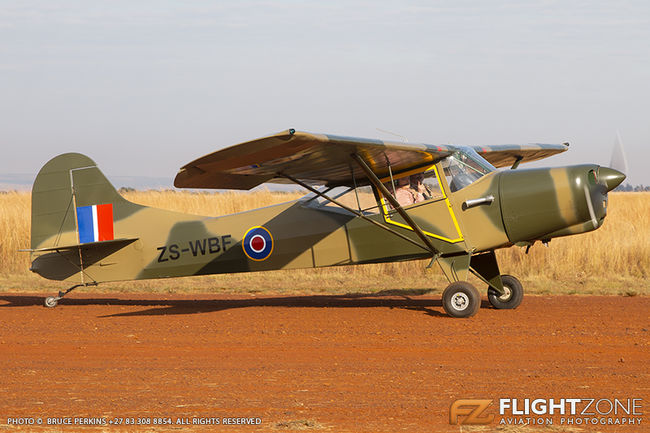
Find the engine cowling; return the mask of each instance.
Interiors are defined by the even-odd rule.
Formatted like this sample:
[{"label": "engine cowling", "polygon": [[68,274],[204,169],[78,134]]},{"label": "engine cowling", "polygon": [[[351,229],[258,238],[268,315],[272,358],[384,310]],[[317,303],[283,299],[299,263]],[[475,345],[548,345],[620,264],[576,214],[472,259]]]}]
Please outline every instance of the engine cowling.
[{"label": "engine cowling", "polygon": [[555,237],[591,231],[602,225],[607,212],[607,194],[625,179],[625,175],[616,170],[592,164],[555,168],[546,168],[504,171],[500,173],[499,188],[501,200],[501,209],[505,230],[511,243],[549,239]]}]

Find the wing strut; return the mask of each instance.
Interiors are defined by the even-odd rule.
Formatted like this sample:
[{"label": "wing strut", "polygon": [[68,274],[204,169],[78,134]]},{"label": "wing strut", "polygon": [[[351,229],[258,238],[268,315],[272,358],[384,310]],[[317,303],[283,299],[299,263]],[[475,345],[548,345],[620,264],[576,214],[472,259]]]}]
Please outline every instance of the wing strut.
[{"label": "wing strut", "polygon": [[359,217],[387,231],[396,236],[413,244],[414,245],[427,251],[431,251],[428,247],[424,246],[408,237],[368,217],[361,212],[353,209],[322,193],[311,186],[291,176],[284,173],[278,173],[278,175],[284,177],[308,190],[313,193]]},{"label": "wing strut", "polygon": [[522,155],[518,155],[515,160],[515,161],[511,167],[512,170],[514,170],[517,168],[524,158]]},{"label": "wing strut", "polygon": [[404,220],[414,231],[427,247],[426,249],[433,254],[439,254],[439,252],[433,245],[429,239],[417,224],[402,207],[394,197],[382,183],[362,158],[357,154],[351,154],[352,158],[357,162],[377,189],[382,192],[384,196],[390,203]]}]

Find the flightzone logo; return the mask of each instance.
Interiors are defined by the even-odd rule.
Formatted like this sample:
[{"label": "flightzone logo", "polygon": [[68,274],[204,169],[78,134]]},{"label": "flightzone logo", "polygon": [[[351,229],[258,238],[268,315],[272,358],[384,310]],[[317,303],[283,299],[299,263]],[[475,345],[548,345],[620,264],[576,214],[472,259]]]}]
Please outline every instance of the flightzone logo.
[{"label": "flightzone logo", "polygon": [[459,424],[470,425],[483,425],[492,423],[495,416],[494,414],[484,414],[486,410],[491,404],[493,400],[467,399],[461,399],[452,403],[449,414],[449,423],[453,425]]},{"label": "flightzone logo", "polygon": [[493,423],[496,418],[498,425],[574,425],[578,426],[615,425],[630,425],[639,426],[643,423],[642,400],[638,398],[616,399],[575,398],[545,399],[540,398],[532,399],[528,398],[522,399],[503,398],[498,400],[498,410],[500,419],[493,413],[494,407],[490,407],[494,401],[489,399],[462,399],[454,401],[450,406],[449,417],[449,423],[453,425],[484,425]]},{"label": "flightzone logo", "polygon": [[86,243],[113,240],[114,236],[113,207],[111,203],[96,205],[77,207],[77,219],[80,243]]},{"label": "flightzone logo", "polygon": [[242,248],[247,257],[255,261],[262,261],[267,259],[273,251],[274,245],[273,238],[269,230],[262,226],[253,226],[244,235],[242,242]]}]

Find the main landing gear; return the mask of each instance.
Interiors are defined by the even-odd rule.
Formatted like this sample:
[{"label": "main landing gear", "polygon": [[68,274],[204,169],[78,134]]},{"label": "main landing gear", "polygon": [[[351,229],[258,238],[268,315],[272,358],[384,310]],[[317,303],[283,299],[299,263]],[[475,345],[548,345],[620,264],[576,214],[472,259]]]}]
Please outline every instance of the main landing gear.
[{"label": "main landing gear", "polygon": [[523,287],[519,280],[513,276],[509,275],[501,275],[501,278],[505,293],[501,295],[492,287],[488,287],[488,299],[491,305],[496,309],[515,309],[521,304],[524,294]]},{"label": "main landing gear", "polygon": [[[477,313],[480,307],[481,299],[479,292],[472,284],[466,281],[457,281],[452,283],[444,290],[442,298],[443,307],[446,313],[453,317],[461,318],[472,317]],[[501,296],[494,288],[488,286],[488,300],[495,309],[515,309],[522,303],[524,293],[523,287],[519,280],[513,276],[509,275],[501,275],[501,279],[503,283],[504,292]]]},{"label": "main landing gear", "polygon": [[461,318],[472,317],[478,312],[481,302],[481,297],[478,290],[466,280],[470,272],[488,285],[487,295],[489,303],[496,309],[515,309],[522,303],[524,293],[522,285],[514,276],[500,274],[496,257],[493,251],[490,251],[474,255],[466,254],[460,254],[453,256],[438,257],[437,261],[446,277],[451,282],[443,292],[442,301],[443,307],[446,313],[453,317]]},{"label": "main landing gear", "polygon": [[452,317],[463,318],[470,317],[476,314],[480,308],[481,298],[477,289],[471,283],[464,281],[457,281],[452,283],[444,290],[442,298],[443,306],[444,310]]}]

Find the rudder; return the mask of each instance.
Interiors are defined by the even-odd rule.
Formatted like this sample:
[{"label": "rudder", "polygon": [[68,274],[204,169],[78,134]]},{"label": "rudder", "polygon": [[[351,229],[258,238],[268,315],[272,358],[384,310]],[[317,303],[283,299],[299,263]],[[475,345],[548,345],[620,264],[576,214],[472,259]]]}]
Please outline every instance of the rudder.
[{"label": "rudder", "polygon": [[66,153],[53,158],[41,168],[35,180],[32,190],[31,239],[31,250],[84,243],[84,239],[80,240],[78,228],[77,210],[89,206],[111,204],[114,219],[123,217],[137,210],[140,206],[127,201],[122,197],[99,169],[94,161],[87,156],[77,153]]}]

